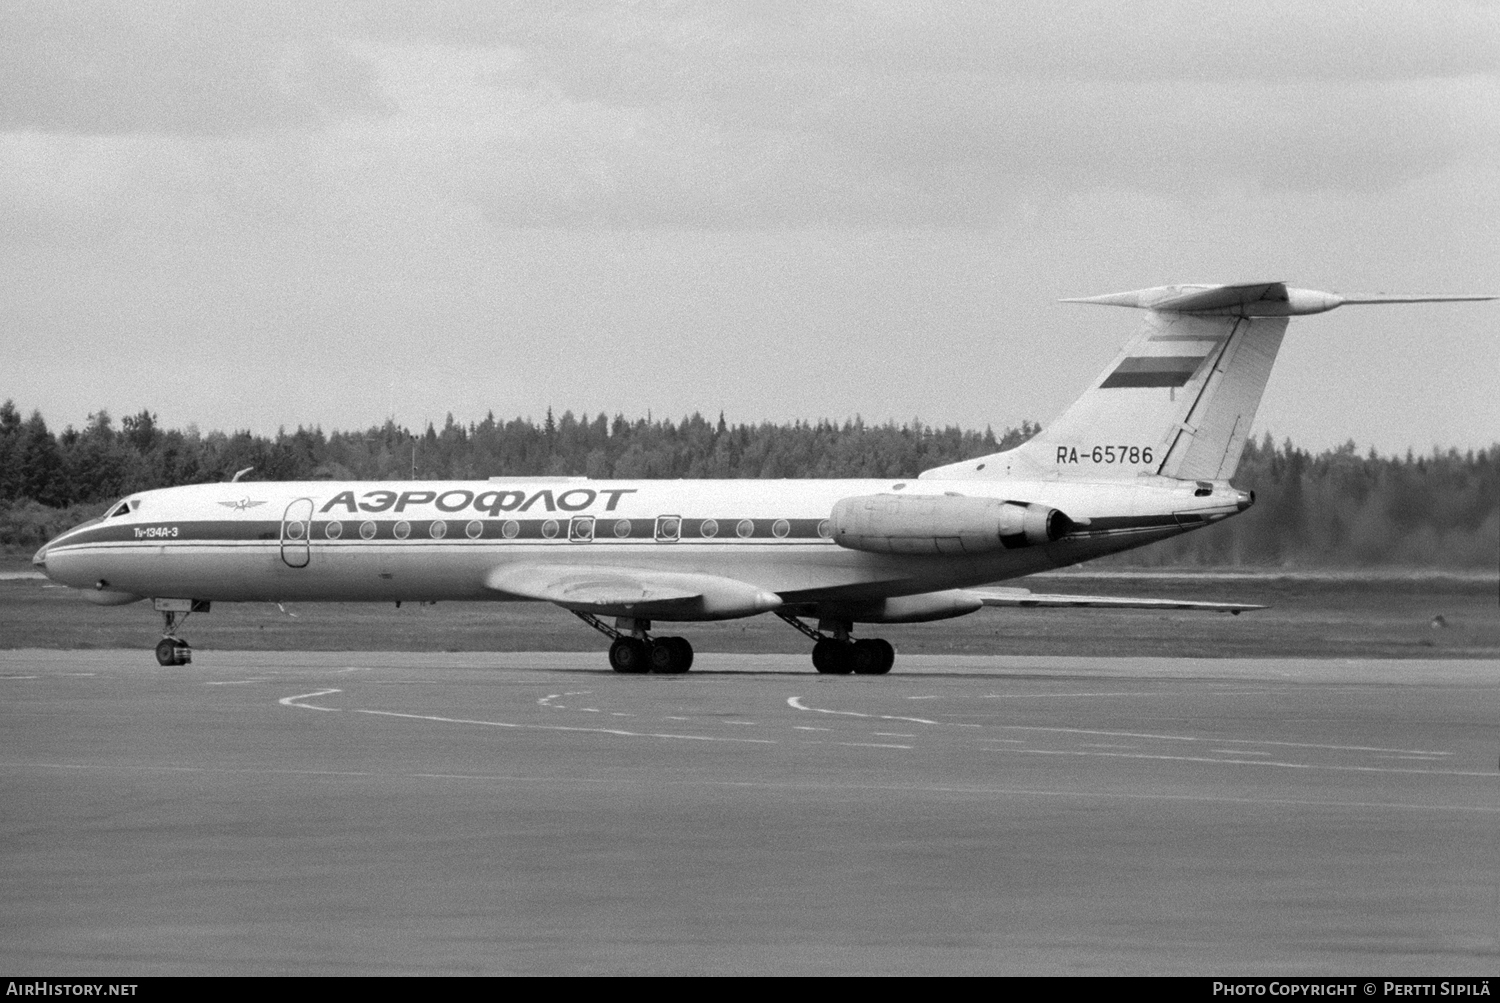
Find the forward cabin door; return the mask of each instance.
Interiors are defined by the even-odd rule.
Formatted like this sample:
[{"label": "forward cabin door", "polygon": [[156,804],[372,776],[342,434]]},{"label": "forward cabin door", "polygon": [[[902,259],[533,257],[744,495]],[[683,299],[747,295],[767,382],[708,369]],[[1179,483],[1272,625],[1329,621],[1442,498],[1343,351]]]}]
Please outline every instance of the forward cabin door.
[{"label": "forward cabin door", "polygon": [[309,564],[310,556],[309,540],[311,535],[314,504],[310,498],[301,498],[293,501],[286,508],[281,525],[280,545],[281,559],[290,568],[303,568]]}]

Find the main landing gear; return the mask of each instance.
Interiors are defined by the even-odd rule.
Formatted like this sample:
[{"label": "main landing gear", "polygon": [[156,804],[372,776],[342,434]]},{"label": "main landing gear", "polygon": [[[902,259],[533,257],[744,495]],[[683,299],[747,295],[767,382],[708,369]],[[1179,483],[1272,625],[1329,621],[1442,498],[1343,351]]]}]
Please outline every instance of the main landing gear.
[{"label": "main landing gear", "polygon": [[192,612],[209,612],[210,602],[201,600],[155,599],[152,605],[163,617],[163,637],[154,648],[158,663],[163,666],[180,666],[190,664],[192,660],[192,652],[188,642],[177,636],[177,631]]},{"label": "main landing gear", "polygon": [[609,652],[609,662],[614,671],[625,674],[679,674],[687,672],[693,663],[694,654],[691,644],[683,637],[652,637],[648,634],[651,624],[649,620],[618,617],[613,628],[592,614],[575,610],[576,615],[590,626],[613,639]]},{"label": "main landing gear", "polygon": [[[777,610],[776,615],[815,641],[812,656],[813,665],[820,674],[848,674],[879,675],[888,673],[894,665],[895,649],[887,640],[875,638],[856,640],[850,637],[852,622],[842,620],[820,620],[818,631],[809,627],[794,615]],[[833,630],[833,636],[825,635],[822,630]]]}]

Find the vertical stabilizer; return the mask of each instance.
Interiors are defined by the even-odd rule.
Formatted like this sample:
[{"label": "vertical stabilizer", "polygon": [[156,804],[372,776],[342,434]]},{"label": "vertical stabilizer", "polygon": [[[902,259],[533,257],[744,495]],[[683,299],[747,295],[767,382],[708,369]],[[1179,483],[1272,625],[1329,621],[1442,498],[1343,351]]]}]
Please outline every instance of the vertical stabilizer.
[{"label": "vertical stabilizer", "polygon": [[1345,304],[1437,302],[1492,299],[1488,296],[1389,296],[1349,297],[1272,282],[1237,285],[1196,285],[1161,287],[1068,301],[1145,309],[1143,328],[1069,409],[1025,444],[1011,450],[924,471],[925,478],[984,479],[1011,477],[1095,480],[1157,475],[1199,480],[1229,479],[1237,468],[1290,316],[1325,312]]}]

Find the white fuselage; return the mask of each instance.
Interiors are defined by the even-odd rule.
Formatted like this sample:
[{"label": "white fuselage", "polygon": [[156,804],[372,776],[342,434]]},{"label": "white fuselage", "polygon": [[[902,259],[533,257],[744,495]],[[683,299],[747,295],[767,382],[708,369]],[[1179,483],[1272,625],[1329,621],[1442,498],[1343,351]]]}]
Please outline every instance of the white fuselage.
[{"label": "white fuselage", "polygon": [[[575,478],[500,478],[484,481],[221,483],[142,491],[104,517],[64,533],[38,552],[37,561],[54,581],[95,592],[99,601],[170,597],[218,601],[384,601],[503,600],[522,598],[494,587],[496,570],[539,563],[723,576],[775,594],[789,606],[907,596],[1013,578],[1153,542],[1242,511],[1249,497],[1224,483],[1142,477],[1131,480],[677,480],[593,481]],[[836,502],[851,496],[958,494],[1045,505],[1065,513],[1077,526],[1057,542],[977,554],[883,554],[847,549],[830,538],[827,521]]]}]

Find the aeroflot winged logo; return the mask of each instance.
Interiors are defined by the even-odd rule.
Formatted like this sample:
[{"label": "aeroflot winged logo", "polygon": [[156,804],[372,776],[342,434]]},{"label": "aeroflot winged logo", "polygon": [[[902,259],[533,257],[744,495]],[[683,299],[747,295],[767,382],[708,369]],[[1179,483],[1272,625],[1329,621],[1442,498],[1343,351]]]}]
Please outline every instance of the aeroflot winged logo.
[{"label": "aeroflot winged logo", "polygon": [[239,500],[229,500],[217,502],[219,504],[237,511],[244,511],[267,503],[262,500],[251,500],[248,496]]}]

